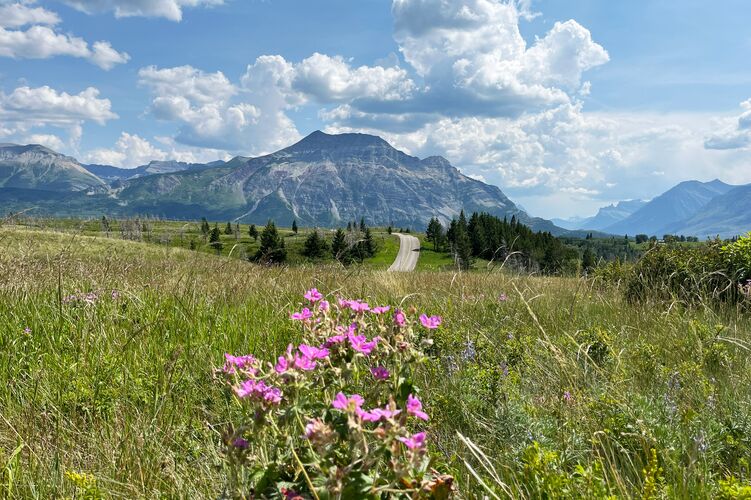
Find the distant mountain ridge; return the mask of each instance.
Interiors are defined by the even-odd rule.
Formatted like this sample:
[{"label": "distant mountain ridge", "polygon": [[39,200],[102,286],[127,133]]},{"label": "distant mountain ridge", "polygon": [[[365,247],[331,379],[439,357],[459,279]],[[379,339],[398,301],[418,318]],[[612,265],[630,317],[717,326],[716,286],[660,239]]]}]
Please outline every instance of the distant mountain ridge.
[{"label": "distant mountain ridge", "polygon": [[601,231],[608,227],[625,219],[639,209],[644,206],[647,202],[643,200],[626,200],[600,208],[597,214],[591,217],[566,219],[552,219],[553,222],[560,226],[570,230],[588,230]]},{"label": "distant mountain ridge", "polygon": [[0,144],[0,188],[32,189],[46,191],[60,191],[71,192],[91,190],[102,190],[106,188],[106,183],[88,171],[75,159],[55,152],[43,146],[35,144],[28,145]]},{"label": "distant mountain ridge", "polygon": [[[462,210],[487,212],[500,217],[515,218],[535,229],[561,234],[567,232],[549,221],[531,217],[507,198],[499,188],[467,177],[441,157],[416,158],[394,148],[380,137],[364,134],[326,134],[317,130],[294,145],[260,158],[237,157],[227,162],[220,161],[206,164],[155,161],[134,169],[125,169],[104,165],[82,165],[68,156],[68,173],[78,172],[96,188],[95,192],[78,193],[84,189],[64,189],[55,195],[40,195],[36,190],[40,185],[9,186],[17,189],[0,192],[0,210],[34,209],[37,213],[51,215],[149,215],[186,219],[208,217],[213,219],[263,223],[270,219],[286,225],[295,220],[305,225],[334,226],[364,217],[371,224],[404,226],[422,228],[434,215],[446,223]],[[88,188],[85,182],[75,188]],[[50,191],[56,191],[56,187],[45,186]]]}]

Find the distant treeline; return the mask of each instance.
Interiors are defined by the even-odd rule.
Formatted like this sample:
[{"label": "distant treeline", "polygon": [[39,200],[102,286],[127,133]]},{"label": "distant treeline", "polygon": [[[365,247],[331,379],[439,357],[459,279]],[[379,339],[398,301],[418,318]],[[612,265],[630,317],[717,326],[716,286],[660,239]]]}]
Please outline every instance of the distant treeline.
[{"label": "distant treeline", "polygon": [[426,239],[433,243],[434,251],[447,251],[451,253],[458,267],[465,269],[470,267],[473,259],[482,259],[507,265],[528,271],[555,274],[564,271],[575,271],[579,266],[580,256],[577,250],[568,246],[549,232],[536,232],[520,222],[513,215],[510,221],[485,213],[473,213],[468,220],[462,210],[458,219],[453,219],[446,230],[437,218],[432,218],[426,231]]}]

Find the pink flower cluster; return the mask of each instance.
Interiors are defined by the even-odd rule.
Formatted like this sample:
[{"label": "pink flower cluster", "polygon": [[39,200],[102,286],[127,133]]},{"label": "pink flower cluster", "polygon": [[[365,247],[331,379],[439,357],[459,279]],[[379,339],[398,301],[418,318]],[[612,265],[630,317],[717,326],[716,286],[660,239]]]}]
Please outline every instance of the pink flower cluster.
[{"label": "pink flower cluster", "polygon": [[[363,408],[365,402],[363,397],[358,394],[354,394],[348,397],[340,391],[335,397],[331,404],[333,408],[349,413],[358,417],[364,422],[377,422],[392,419],[400,414],[402,410],[389,406],[367,410]],[[408,414],[417,418],[427,421],[429,417],[422,409],[422,402],[415,396],[411,394],[407,398],[406,409]],[[425,433],[421,433],[421,437],[417,434],[409,438],[397,438],[411,449],[422,448],[425,442]]]},{"label": "pink flower cluster", "polygon": [[62,298],[62,302],[65,304],[78,304],[91,305],[95,304],[103,297],[109,296],[112,300],[117,301],[120,297],[120,292],[117,290],[111,290],[109,293],[93,291],[84,293],[85,292],[77,292],[74,294],[69,295]]},{"label": "pink flower cluster", "polygon": [[267,385],[263,380],[248,379],[241,383],[240,386],[235,388],[235,393],[240,399],[251,398],[267,403],[275,405],[279,404],[282,399],[282,393],[279,388]]},{"label": "pink flower cluster", "polygon": [[256,367],[257,361],[254,356],[250,355],[238,356],[234,356],[228,353],[225,353],[225,364],[221,370],[226,373],[231,374],[236,373],[236,370],[245,371],[249,373],[254,377],[256,373]]}]

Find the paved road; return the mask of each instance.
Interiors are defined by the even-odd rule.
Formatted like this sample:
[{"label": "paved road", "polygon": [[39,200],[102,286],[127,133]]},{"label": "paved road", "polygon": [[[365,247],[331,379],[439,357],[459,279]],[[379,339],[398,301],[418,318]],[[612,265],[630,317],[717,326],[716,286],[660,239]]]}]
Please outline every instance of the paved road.
[{"label": "paved road", "polygon": [[420,243],[418,238],[414,236],[398,233],[393,233],[400,238],[400,247],[396,259],[389,269],[389,271],[396,272],[410,272],[415,269],[419,256]]}]

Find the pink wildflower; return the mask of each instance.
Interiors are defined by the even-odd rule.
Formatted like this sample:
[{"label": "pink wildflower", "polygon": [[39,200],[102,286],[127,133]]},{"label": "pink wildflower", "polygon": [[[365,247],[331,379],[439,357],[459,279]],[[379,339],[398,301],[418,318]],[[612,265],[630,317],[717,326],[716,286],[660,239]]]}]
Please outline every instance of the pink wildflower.
[{"label": "pink wildflower", "polygon": [[405,444],[410,450],[421,449],[425,446],[426,436],[426,432],[420,432],[408,438],[402,437],[398,437],[397,439]]},{"label": "pink wildflower", "polygon": [[120,292],[117,290],[112,290],[111,292],[111,296],[112,300],[117,300],[120,296]]},{"label": "pink wildflower", "polygon": [[410,394],[407,399],[406,407],[408,414],[416,417],[423,420],[428,421],[429,417],[426,413],[422,411],[422,404],[418,398]]},{"label": "pink wildflower", "polygon": [[322,299],[318,304],[319,310],[323,311],[327,311],[330,309],[330,305],[328,301]]},{"label": "pink wildflower", "polygon": [[348,334],[348,339],[351,346],[354,350],[361,353],[365,355],[369,355],[375,348],[377,344],[381,337],[375,337],[372,341],[368,342],[365,335],[355,335],[351,330]]},{"label": "pink wildflower", "polygon": [[296,312],[290,315],[291,320],[303,321],[308,319],[312,317],[312,313],[309,308],[303,308],[301,312]]},{"label": "pink wildflower", "polygon": [[385,408],[376,408],[369,411],[361,410],[357,412],[358,416],[364,421],[369,422],[376,422],[382,419],[387,419],[392,418],[400,414],[402,410],[393,410],[387,407]]},{"label": "pink wildflower", "polygon": [[24,328],[24,333],[28,335],[32,333],[32,332],[31,328],[27,326],[27,327]]},{"label": "pink wildflower", "polygon": [[256,371],[254,367],[256,360],[252,355],[239,356],[235,356],[225,353],[225,359],[226,361],[223,370],[225,373],[232,374],[236,372],[236,369],[249,371],[253,375],[255,375]]},{"label": "pink wildflower", "polygon": [[508,298],[507,294],[503,293],[501,293],[498,298],[499,301],[501,302],[505,302],[509,299]]},{"label": "pink wildflower", "polygon": [[430,329],[435,329],[439,327],[442,322],[441,316],[432,316],[428,317],[427,315],[423,314],[419,318],[421,323],[425,328]]},{"label": "pink wildflower", "polygon": [[563,399],[567,402],[571,402],[573,398],[572,394],[568,391],[565,391],[563,394]]},{"label": "pink wildflower", "polygon": [[312,359],[306,356],[295,355],[294,360],[294,367],[301,370],[305,371],[309,371],[315,369],[317,363]]},{"label": "pink wildflower", "polygon": [[235,388],[236,395],[240,398],[254,398],[272,404],[276,404],[280,403],[282,394],[279,388],[268,386],[263,380],[251,380],[253,379],[242,382],[240,386]]},{"label": "pink wildflower", "polygon": [[304,294],[304,298],[311,302],[316,302],[322,299],[323,295],[315,288],[313,288],[309,290]]},{"label": "pink wildflower", "polygon": [[380,315],[381,314],[388,312],[391,308],[390,306],[381,306],[370,309],[372,313]]},{"label": "pink wildflower", "polygon": [[404,313],[400,310],[396,310],[394,317],[394,321],[398,326],[403,327],[406,323],[406,317]]},{"label": "pink wildflower", "polygon": [[389,370],[382,366],[371,367],[371,373],[375,379],[380,380],[387,380],[390,375]]},{"label": "pink wildflower", "polygon": [[298,349],[304,356],[313,360],[326,358],[329,354],[329,350],[326,348],[320,348],[303,344],[301,344]]},{"label": "pink wildflower", "polygon": [[359,394],[353,394],[352,396],[348,397],[341,392],[339,392],[335,397],[335,398],[332,402],[332,407],[343,411],[352,410],[356,411],[361,410],[362,404],[364,403],[364,399]]},{"label": "pink wildflower", "polygon": [[357,300],[351,300],[346,302],[347,307],[349,307],[352,311],[356,313],[369,311],[370,309],[368,303]]},{"label": "pink wildflower", "polygon": [[289,369],[289,363],[286,357],[282,356],[280,356],[279,355],[277,364],[275,366],[275,371],[279,374],[286,373]]},{"label": "pink wildflower", "polygon": [[344,342],[346,340],[346,336],[342,334],[341,335],[337,335],[330,337],[324,342],[323,347],[327,349],[331,348],[332,347],[337,344]]}]

